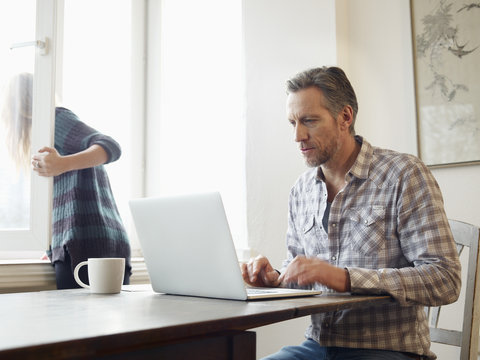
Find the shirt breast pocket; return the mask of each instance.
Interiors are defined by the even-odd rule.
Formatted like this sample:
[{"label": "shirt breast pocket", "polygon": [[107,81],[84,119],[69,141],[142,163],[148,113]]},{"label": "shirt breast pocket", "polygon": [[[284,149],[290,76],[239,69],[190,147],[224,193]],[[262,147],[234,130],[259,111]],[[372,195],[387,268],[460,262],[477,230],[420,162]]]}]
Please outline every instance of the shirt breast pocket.
[{"label": "shirt breast pocket", "polygon": [[385,247],[385,207],[380,205],[374,205],[372,206],[357,208],[350,208],[347,217],[350,224],[349,238],[351,242],[352,247],[367,256],[376,256],[379,251]]},{"label": "shirt breast pocket", "polygon": [[305,252],[305,256],[317,256],[324,248],[322,241],[321,235],[317,226],[315,217],[313,215],[309,215],[303,219],[301,228],[302,232],[303,245]]}]

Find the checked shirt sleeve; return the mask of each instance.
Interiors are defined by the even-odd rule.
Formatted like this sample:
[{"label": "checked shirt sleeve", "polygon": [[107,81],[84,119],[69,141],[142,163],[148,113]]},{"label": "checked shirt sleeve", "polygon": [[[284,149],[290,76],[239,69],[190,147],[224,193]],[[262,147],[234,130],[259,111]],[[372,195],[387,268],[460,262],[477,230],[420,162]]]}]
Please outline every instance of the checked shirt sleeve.
[{"label": "checked shirt sleeve", "polygon": [[406,266],[394,266],[384,259],[379,259],[380,265],[377,269],[370,269],[354,267],[348,267],[351,281],[352,293],[387,293],[394,297],[401,305],[414,304],[433,306],[438,306],[454,302],[458,298],[461,284],[461,269],[454,241],[443,206],[443,201],[439,187],[430,171],[421,162],[417,161],[403,171],[394,188],[396,193],[396,222],[394,231],[399,242],[403,255],[408,262]]}]

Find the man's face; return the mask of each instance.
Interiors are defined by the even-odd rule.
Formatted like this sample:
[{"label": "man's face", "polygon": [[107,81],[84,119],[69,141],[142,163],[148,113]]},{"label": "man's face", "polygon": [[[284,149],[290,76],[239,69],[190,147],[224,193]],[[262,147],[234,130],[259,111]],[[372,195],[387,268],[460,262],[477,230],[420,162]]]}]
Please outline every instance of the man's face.
[{"label": "man's face", "polygon": [[287,100],[287,118],[294,128],[295,137],[295,141],[299,143],[300,149],[308,165],[312,167],[316,167],[326,163],[334,158],[340,146],[340,133],[336,120],[324,106],[324,97],[322,92],[314,86],[288,95]]}]

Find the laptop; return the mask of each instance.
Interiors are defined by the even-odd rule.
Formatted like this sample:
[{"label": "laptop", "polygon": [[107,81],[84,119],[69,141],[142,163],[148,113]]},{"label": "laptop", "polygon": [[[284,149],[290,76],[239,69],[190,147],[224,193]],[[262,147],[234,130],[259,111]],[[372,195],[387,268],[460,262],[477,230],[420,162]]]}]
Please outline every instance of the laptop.
[{"label": "laptop", "polygon": [[223,205],[220,193],[216,192],[190,194],[130,200],[129,204],[138,237],[143,253],[153,290],[160,293],[238,300],[246,300],[318,295],[322,291],[280,288],[250,288],[244,283]]}]

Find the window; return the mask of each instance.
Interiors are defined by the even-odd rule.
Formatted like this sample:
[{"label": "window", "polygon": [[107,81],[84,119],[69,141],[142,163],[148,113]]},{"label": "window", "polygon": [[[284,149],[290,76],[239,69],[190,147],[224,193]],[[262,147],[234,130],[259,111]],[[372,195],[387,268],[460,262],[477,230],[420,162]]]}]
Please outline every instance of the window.
[{"label": "window", "polygon": [[[21,143],[17,142],[17,136],[25,138],[30,131],[22,125],[29,118],[27,114],[24,118],[22,112],[16,111],[20,108],[32,107],[32,98],[22,98],[21,88],[16,76],[23,73],[33,74],[35,59],[35,46],[30,46],[11,48],[13,44],[17,44],[35,39],[35,19],[36,9],[35,2],[31,0],[23,0],[12,4],[0,11],[0,24],[2,28],[0,32],[0,55],[3,60],[0,69],[0,85],[2,92],[0,98],[0,111],[2,122],[0,129],[1,142],[0,151],[2,161],[0,165],[0,228],[5,229],[29,229],[30,215],[30,176],[28,164],[24,167],[16,163],[13,157],[24,155]],[[13,148],[21,146],[18,152]],[[31,109],[24,111],[31,113]],[[12,19],[21,19],[17,22]],[[0,6],[5,7],[4,2]]]},{"label": "window", "polygon": [[[127,0],[37,0],[41,6],[35,7],[34,0],[21,0],[0,5],[2,54],[11,43],[48,38],[50,48],[47,55],[32,47],[19,48],[8,55],[29,52],[36,55],[35,70],[35,95],[39,95],[34,101],[38,115],[34,122],[32,151],[53,142],[52,124],[55,105],[65,106],[75,112],[82,121],[117,140],[122,145],[122,157],[116,162],[106,166],[119,210],[133,241],[133,248],[137,248],[127,200],[136,197],[186,192],[218,190],[222,193],[226,210],[237,247],[247,247],[246,234],[245,174],[242,63],[242,20],[241,1],[208,0],[200,2],[192,0],[135,1]],[[33,175],[20,185],[25,189],[12,203],[23,197],[18,212],[24,215],[29,205],[31,217],[22,217],[16,225],[9,219],[0,220],[1,233],[0,250],[35,250],[35,258],[48,247],[50,222],[51,181]],[[42,229],[41,241],[18,246],[41,225]],[[36,13],[37,20],[36,37],[32,27],[23,26],[21,20],[30,25]],[[30,30],[14,39],[7,35],[14,34],[13,28]],[[14,237],[4,237],[7,232]]]},{"label": "window", "polygon": [[[132,73],[135,65],[141,61],[143,53],[132,53],[132,44],[143,39],[137,39],[134,27],[141,19],[133,18],[132,7],[138,6],[142,2],[127,0],[65,0],[63,35],[63,63],[61,75],[61,91],[57,91],[62,105],[77,114],[80,120],[116,140],[122,148],[122,155],[120,159],[106,166],[116,203],[127,230],[132,233],[132,226],[127,200],[142,195],[142,189],[134,189],[135,177],[143,178],[143,172],[133,171],[136,163],[142,163],[142,150],[134,147],[133,127],[142,127],[144,119],[137,117],[132,100],[140,87],[133,85]],[[85,19],[88,19],[88,26],[85,26]],[[144,141],[135,143],[136,147]],[[139,247],[135,242],[132,247]]]},{"label": "window", "polygon": [[[46,144],[52,143],[53,104],[54,92],[55,35],[53,14],[55,14],[56,1],[52,0],[40,1],[41,6],[37,6],[34,0],[23,0],[12,2],[1,2],[0,7],[0,55],[3,61],[0,71],[0,80],[2,88],[1,114],[5,116],[0,127],[2,161],[0,167],[2,185],[0,212],[0,257],[9,257],[13,253],[17,256],[25,255],[27,250],[30,257],[32,251],[38,255],[46,248],[50,235],[50,214],[52,181],[48,179],[30,176],[30,170],[18,171],[12,160],[11,154],[19,153],[18,148],[9,153],[5,146],[8,142],[4,138],[12,139],[19,129],[31,129],[31,149],[37,149]],[[25,110],[25,106],[16,102],[6,101],[7,95],[12,94],[9,87],[12,83],[11,79],[20,73],[33,73],[33,89],[31,98],[27,102],[27,116],[17,116],[17,109]],[[31,125],[19,126],[19,119],[27,119],[31,116]],[[14,99],[19,100],[25,97],[14,90]],[[28,152],[25,157],[29,161]],[[44,49],[39,48],[43,45]]]},{"label": "window", "polygon": [[[69,107],[87,124],[113,137],[121,144],[123,152],[120,160],[106,166],[119,209],[128,231],[133,226],[129,222],[128,198],[142,195],[141,187],[134,188],[132,179],[143,178],[143,173],[133,172],[143,153],[131,148],[135,132],[131,128],[137,125],[142,128],[143,119],[137,115],[134,124],[132,120],[134,113],[129,99],[138,92],[132,85],[131,75],[142,59],[143,53],[134,58],[130,50],[132,43],[143,41],[142,25],[144,15],[141,11],[142,2],[123,0],[80,1],[74,0],[40,2],[41,6],[36,7],[35,0],[24,0],[6,4],[0,4],[2,35],[0,35],[2,57],[10,62],[0,70],[0,83],[7,85],[11,75],[22,72],[35,73],[35,86],[41,86],[39,103],[49,110],[49,118],[36,119],[33,123],[38,129],[33,135],[32,154],[41,146],[53,144],[53,128],[41,125],[53,120],[55,105]],[[2,161],[0,167],[2,187],[0,194],[2,201],[0,205],[0,258],[39,258],[48,246],[50,235],[43,231],[41,241],[31,242],[32,227],[39,223],[44,224],[50,230],[50,199],[44,183],[52,181],[33,175],[28,167],[25,173],[17,173],[11,161]],[[33,46],[26,46],[35,39],[45,37],[45,24],[49,24],[49,58],[53,58],[49,67],[43,66],[42,71],[33,69],[45,62],[46,56],[39,57],[39,51]],[[56,96],[56,101],[46,99],[44,89],[52,88]],[[35,35],[35,18],[39,19],[44,25],[37,25],[37,35]],[[136,80],[137,88],[142,88],[143,79]],[[6,147],[1,146],[2,160],[6,154]],[[10,46],[16,44],[23,45],[10,51]],[[2,125],[0,130],[2,137],[6,131]],[[85,18],[89,18],[89,26],[85,27]],[[57,32],[53,33],[54,24],[58,24]],[[58,36],[59,41],[54,42],[54,36]],[[110,16],[114,8],[116,16]],[[52,56],[57,48],[56,59]],[[107,16],[109,27],[105,26]]]},{"label": "window", "polygon": [[[148,71],[149,89],[160,89],[148,95],[148,106],[149,122],[147,158],[147,195],[153,195],[217,190],[221,192],[232,232],[237,248],[247,248],[246,225],[245,163],[245,122],[243,116],[243,105],[244,89],[242,67],[242,1],[207,0],[203,1],[189,0],[163,0],[161,9],[149,8],[150,19]],[[159,51],[149,51],[159,45]]]}]

